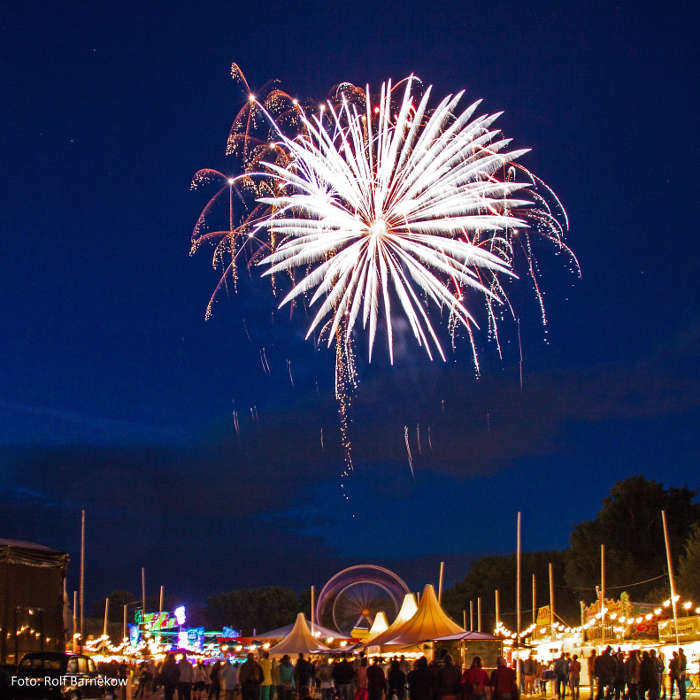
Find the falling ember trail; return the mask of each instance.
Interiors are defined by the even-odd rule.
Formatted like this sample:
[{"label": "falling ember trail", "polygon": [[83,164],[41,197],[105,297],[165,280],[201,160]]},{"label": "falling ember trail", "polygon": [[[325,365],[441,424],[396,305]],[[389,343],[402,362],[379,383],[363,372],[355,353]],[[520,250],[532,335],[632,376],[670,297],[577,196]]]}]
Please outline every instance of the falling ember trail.
[{"label": "falling ember trail", "polygon": [[291,366],[291,360],[287,359],[286,361],[287,365],[290,382],[291,386],[293,387],[295,386]]},{"label": "falling ember trail", "polygon": [[422,455],[421,434],[420,431],[420,423],[416,423],[416,437],[418,453],[420,455]]},{"label": "falling ember trail", "polygon": [[341,487],[344,498],[349,502],[349,496],[345,488],[347,480],[355,469],[352,458],[352,445],[350,435],[350,429],[352,394],[356,386],[355,379],[354,361],[349,343],[342,340],[344,329],[341,322],[336,331],[336,355],[335,378],[335,393],[338,406],[339,427],[344,459],[344,468],[341,474]]},{"label": "falling ember trail", "polygon": [[523,352],[521,338],[520,320],[518,317],[517,322],[517,331],[519,351],[519,373],[520,389],[522,393],[523,387]]},{"label": "falling ember trail", "polygon": [[247,338],[249,342],[252,342],[252,339],[248,329],[247,324],[245,318],[242,318],[242,325]]},{"label": "falling ember trail", "polygon": [[263,372],[269,376],[271,376],[270,366],[267,359],[265,347],[261,347],[260,350],[260,357],[261,363],[263,370]]},{"label": "falling ember trail", "polygon": [[240,435],[240,432],[239,419],[237,410],[233,410],[232,413],[233,423],[235,431],[237,435]]},{"label": "falling ember trail", "polygon": [[407,453],[408,463],[411,473],[413,479],[415,482],[415,476],[413,464],[413,460],[410,445],[409,435],[408,431],[408,427],[406,424],[404,427],[404,440]]},{"label": "falling ember trail", "polygon": [[429,448],[432,454],[433,450],[431,435],[431,427],[429,424],[427,427],[427,436]]},{"label": "falling ember trail", "polygon": [[324,442],[324,432],[322,426],[320,429],[320,441],[321,449],[323,450],[325,449]]}]

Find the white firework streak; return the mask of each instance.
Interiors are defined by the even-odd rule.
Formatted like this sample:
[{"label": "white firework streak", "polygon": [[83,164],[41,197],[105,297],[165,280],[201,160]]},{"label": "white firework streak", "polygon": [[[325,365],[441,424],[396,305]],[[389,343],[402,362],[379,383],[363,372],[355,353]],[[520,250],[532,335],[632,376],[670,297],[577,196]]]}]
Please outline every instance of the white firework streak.
[{"label": "white firework streak", "polygon": [[462,286],[473,289],[490,303],[501,301],[495,281],[500,275],[516,276],[511,267],[511,243],[505,232],[527,227],[527,221],[508,214],[512,209],[530,205],[530,200],[513,198],[515,192],[528,188],[532,183],[498,180],[497,171],[526,153],[528,149],[507,151],[510,141],[490,126],[501,113],[472,118],[480,102],[476,102],[458,115],[455,110],[464,92],[447,96],[428,114],[429,87],[416,108],[411,91],[414,78],[408,78],[400,105],[392,110],[392,83],[383,83],[378,106],[373,108],[368,86],[365,95],[365,115],[344,99],[336,111],[330,101],[328,115],[302,116],[305,133],[291,140],[280,133],[280,142],[292,157],[287,167],[265,163],[281,184],[281,195],[257,200],[271,207],[271,214],[258,225],[282,236],[283,243],[259,264],[269,264],[265,276],[303,266],[306,272],[282,301],[281,306],[315,288],[309,305],[322,301],[308,329],[307,338],[321,323],[331,345],[339,328],[349,337],[360,318],[365,329],[369,325],[368,345],[370,362],[380,313],[385,316],[389,355],[393,364],[391,309],[392,289],[417,341],[432,359],[432,345],[444,361],[445,355],[429,316],[428,299],[464,325],[471,336],[471,325],[478,326],[463,302]]}]

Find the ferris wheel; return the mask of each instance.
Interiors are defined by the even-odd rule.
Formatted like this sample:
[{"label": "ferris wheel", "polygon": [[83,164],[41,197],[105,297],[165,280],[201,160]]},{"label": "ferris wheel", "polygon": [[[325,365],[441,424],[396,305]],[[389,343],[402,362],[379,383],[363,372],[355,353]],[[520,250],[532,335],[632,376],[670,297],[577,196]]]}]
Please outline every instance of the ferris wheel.
[{"label": "ferris wheel", "polygon": [[390,620],[396,616],[399,610],[404,596],[409,590],[405,582],[396,574],[388,569],[375,565],[363,564],[347,568],[337,573],[325,584],[318,597],[315,609],[315,617],[319,624],[334,628],[342,634],[349,634],[354,627],[370,627],[377,613],[382,609]]}]

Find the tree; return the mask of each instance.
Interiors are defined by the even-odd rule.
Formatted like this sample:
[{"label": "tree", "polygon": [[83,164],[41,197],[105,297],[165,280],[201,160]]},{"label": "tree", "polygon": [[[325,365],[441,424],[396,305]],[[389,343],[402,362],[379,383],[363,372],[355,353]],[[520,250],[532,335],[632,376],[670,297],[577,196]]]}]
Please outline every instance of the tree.
[{"label": "tree", "polygon": [[684,596],[689,597],[695,601],[700,601],[700,522],[695,524],[686,542],[683,553],[680,558],[678,573],[678,589]]},{"label": "tree", "polygon": [[[487,556],[476,560],[471,564],[466,577],[443,593],[443,607],[454,620],[461,624],[463,611],[469,611],[469,600],[474,602],[474,625],[476,628],[477,598],[482,597],[482,631],[491,631],[495,625],[495,589],[499,589],[500,609],[500,618],[506,626],[514,630],[516,626],[516,554],[496,556]],[[548,563],[552,561],[555,585],[555,613],[572,624],[578,620],[578,600],[563,586],[565,553],[557,551],[541,551],[523,554],[521,564],[521,624],[523,629],[530,624],[532,612],[531,599],[531,575],[535,573],[537,606],[549,605]]]},{"label": "tree", "polygon": [[248,636],[253,634],[253,630],[263,632],[293,622],[297,613],[302,610],[299,596],[291,589],[271,586],[258,588],[236,590],[209,597],[207,602],[206,619],[210,627],[220,629],[224,626],[229,626]]},{"label": "tree", "polygon": [[[665,549],[660,510],[665,510],[667,514],[671,547],[676,559],[694,523],[700,520],[700,504],[694,502],[696,492],[687,488],[664,488],[663,484],[637,475],[614,484],[596,519],[576,525],[571,533],[566,565],[566,581],[571,588],[580,592],[580,596],[590,602],[596,598],[595,586],[600,582],[600,545],[605,544],[606,590],[618,592],[629,587],[633,599],[644,599],[659,583],[659,577],[666,573]],[[652,579],[641,586],[636,583]]]}]

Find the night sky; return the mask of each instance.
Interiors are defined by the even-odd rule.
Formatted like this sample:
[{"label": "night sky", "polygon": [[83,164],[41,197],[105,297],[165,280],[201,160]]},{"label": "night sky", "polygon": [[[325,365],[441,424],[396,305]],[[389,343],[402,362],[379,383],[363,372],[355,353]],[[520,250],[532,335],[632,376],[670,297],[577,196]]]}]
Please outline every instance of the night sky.
[{"label": "night sky", "polygon": [[[80,508],[88,508],[88,598],[119,588],[139,589],[139,568],[146,565],[149,584],[190,600],[249,584],[318,585],[346,563],[387,562],[417,588],[445,557],[448,580],[463,576],[469,556],[514,550],[515,511],[522,509],[526,549],[564,548],[573,523],[593,518],[613,482],[637,472],[675,486],[699,487],[697,427],[700,414],[697,203],[698,17],[691,3],[597,2],[409,2],[397,3],[157,3],[3,3],[0,32],[3,105],[0,137],[2,264],[0,423],[0,536],[37,541],[71,553],[69,588],[76,586]],[[468,99],[485,98],[484,110],[506,112],[498,124],[520,145],[533,148],[523,162],[553,187],[565,205],[572,225],[568,239],[582,264],[582,280],[571,274],[561,256],[541,253],[549,325],[543,329],[536,299],[526,287],[514,297],[523,322],[524,388],[520,392],[516,332],[506,325],[503,361],[482,332],[478,340],[483,373],[477,381],[464,342],[446,364],[432,362],[400,330],[395,365],[389,368],[381,345],[376,364],[366,366],[364,338],[357,338],[360,381],[353,414],[354,471],[347,505],[338,487],[342,463],[333,396],[333,352],[304,341],[306,313],[278,312],[268,286],[244,275],[238,294],[220,298],[212,320],[204,322],[205,305],[218,278],[205,251],[189,258],[190,232],[208,193],[188,190],[192,174],[205,165],[231,171],[223,152],[230,123],[246,96],[228,75],[232,60],[239,63],[253,87],[277,77],[291,94],[323,99],[331,86],[345,79],[362,85],[416,73],[440,95],[466,88]],[[410,479],[402,426],[411,436],[416,479]],[[265,348],[271,375],[262,372],[260,349]],[[233,429],[233,410],[240,414],[240,438]]]}]

